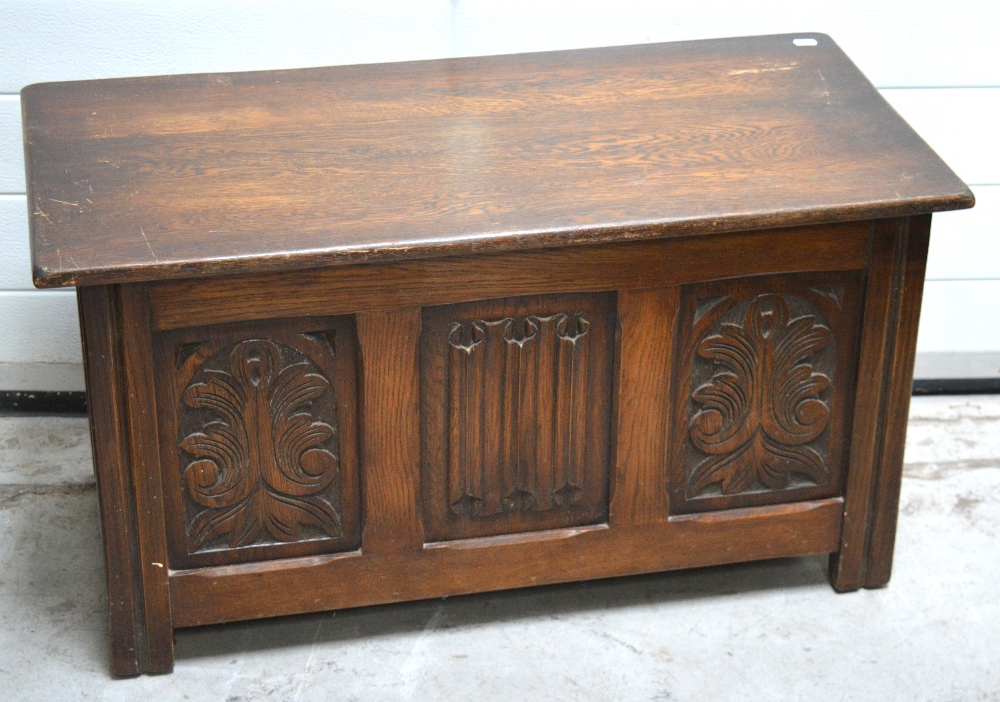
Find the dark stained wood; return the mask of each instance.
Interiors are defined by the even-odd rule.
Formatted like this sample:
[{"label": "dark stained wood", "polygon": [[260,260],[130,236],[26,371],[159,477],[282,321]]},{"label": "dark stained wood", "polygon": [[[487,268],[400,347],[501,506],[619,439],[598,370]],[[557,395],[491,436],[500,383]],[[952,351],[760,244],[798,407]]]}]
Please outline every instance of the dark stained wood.
[{"label": "dark stained wood", "polygon": [[[876,227],[872,250],[872,261],[867,283],[858,374],[858,388],[850,450],[852,468],[848,474],[845,489],[845,506],[844,527],[841,548],[831,559],[830,575],[833,586],[839,591],[857,590],[864,581],[869,528],[874,490],[874,477],[880,470],[880,447],[883,437],[888,385],[896,380],[886,376],[892,354],[894,339],[892,331],[898,294],[901,288],[903,268],[899,250],[905,246],[907,219],[881,221]],[[892,437],[891,441],[903,441],[903,437]]]},{"label": "dark stained wood", "polygon": [[421,437],[419,410],[420,394],[419,345],[421,317],[419,308],[387,312],[370,312],[357,315],[357,329],[361,366],[360,420],[361,430],[361,455],[364,522],[362,537],[362,551],[367,554],[407,552],[420,549],[424,542],[420,503],[420,471]]},{"label": "dark stained wood", "polygon": [[671,487],[671,512],[677,514],[843,495],[843,479],[848,459],[846,444],[852,415],[861,307],[862,277],[857,273],[812,273],[735,279],[684,286],[677,331],[679,338],[673,364],[676,380]]},{"label": "dark stained wood", "polygon": [[665,468],[669,465],[669,436],[672,374],[671,365],[676,322],[680,304],[680,287],[674,286],[655,290],[623,291],[618,294],[619,338],[616,457],[609,523],[613,528],[654,525],[666,521],[669,514],[668,479]]},{"label": "dark stained wood", "polygon": [[150,296],[155,327],[160,329],[211,324],[244,319],[265,319],[280,316],[352,313],[361,310],[390,310],[408,306],[445,304],[514,295],[636,289],[676,285],[713,279],[799,271],[840,271],[866,268],[871,225],[863,221],[819,226],[658,241],[579,247],[378,265],[366,264],[251,277],[169,281],[152,285]]},{"label": "dark stained wood", "polygon": [[859,393],[851,445],[852,467],[847,481],[843,539],[840,550],[831,557],[831,582],[838,591],[852,591],[864,587],[880,587],[886,585],[890,575],[905,442],[906,423],[916,346],[916,334],[929,236],[929,218],[887,220],[876,227],[868,285],[858,382]]},{"label": "dark stained wood", "polygon": [[81,288],[77,291],[83,342],[91,438],[97,481],[108,588],[109,627],[111,636],[111,669],[116,676],[136,675],[147,670],[149,657],[146,642],[146,622],[142,592],[142,563],[139,557],[139,535],[127,438],[119,429],[128,424],[118,294],[117,286]]},{"label": "dark stained wood", "polygon": [[882,587],[890,575],[908,402],[931,211],[972,206],[971,193],[892,110],[828,37],[817,35],[818,47],[796,47],[789,35],[540,54],[244,74],[164,77],[30,86],[24,93],[36,284],[78,284],[93,437],[108,572],[113,671],[123,675],[171,670],[174,627],[757,559],[829,553],[834,588]]},{"label": "dark stained wood", "polygon": [[173,669],[173,637],[167,575],[169,566],[164,519],[162,484],[157,437],[158,435],[150,321],[146,287],[137,285],[119,286],[124,372],[124,386],[128,417],[129,451],[137,519],[140,568],[146,624],[146,645],[148,653],[145,672],[166,673]]},{"label": "dark stained wood", "polygon": [[[828,36],[806,34],[645,45],[532,54],[250,73],[177,76],[31,85],[22,90],[35,284],[48,287],[299,269],[357,261],[404,259],[643,239],[916,214],[972,206],[973,195],[892,109]],[[794,46],[795,36],[815,37],[815,47]]]},{"label": "dark stained wood", "polygon": [[358,549],[360,542],[360,503],[357,426],[357,368],[353,317],[317,317],[274,321],[263,327],[255,322],[192,328],[158,334],[154,340],[161,430],[160,453],[163,470],[171,569],[188,568]]},{"label": "dark stained wood", "polygon": [[925,269],[929,243],[931,218],[927,215],[909,219],[905,243],[901,241],[897,256],[903,259],[902,282],[894,293],[898,296],[893,331],[894,342],[891,363],[886,374],[886,405],[882,417],[884,425],[880,467],[876,476],[871,518],[869,523],[863,588],[877,588],[887,585],[891,576],[903,465],[906,433]]},{"label": "dark stained wood", "polygon": [[171,573],[171,594],[178,628],[229,621],[571,581],[790,556],[825,553],[836,547],[841,529],[842,500],[832,499],[682,517],[670,522],[622,531],[600,525],[477,539],[442,542],[414,552],[393,554],[345,554],[299,559],[282,563],[249,564]]},{"label": "dark stained wood", "polygon": [[421,382],[423,454],[423,517],[428,542],[550,529],[604,522],[607,517],[611,448],[610,437],[615,329],[615,296],[610,294],[515,297],[468,304],[424,308],[421,348]]}]

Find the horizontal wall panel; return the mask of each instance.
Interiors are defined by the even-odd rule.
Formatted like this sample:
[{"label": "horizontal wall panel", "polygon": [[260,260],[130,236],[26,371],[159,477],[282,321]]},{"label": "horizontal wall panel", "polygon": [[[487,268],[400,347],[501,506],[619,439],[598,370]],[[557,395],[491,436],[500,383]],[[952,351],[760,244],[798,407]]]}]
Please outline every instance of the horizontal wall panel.
[{"label": "horizontal wall panel", "polygon": [[79,392],[85,389],[83,362],[79,363],[0,363],[0,391],[46,391]]},{"label": "horizontal wall panel", "polygon": [[914,372],[914,379],[1000,379],[1000,350],[992,352],[922,352],[917,354]]},{"label": "horizontal wall panel", "polygon": [[1000,280],[982,281],[928,281],[925,286],[917,346],[918,352],[975,352],[1000,351]]},{"label": "horizontal wall panel", "polygon": [[[968,352],[1000,351],[1000,326],[997,322],[997,312],[1000,308],[1000,281],[927,281],[918,342],[918,352]],[[0,335],[0,364],[80,363],[81,355],[74,293],[70,291],[50,291],[46,292],[0,292],[0,317],[7,329],[17,329],[19,333]],[[57,388],[0,388],[5,389],[77,389],[72,386]]]},{"label": "horizontal wall panel", "polygon": [[[973,209],[937,213],[933,217],[932,230],[927,272],[928,280],[951,279],[1000,279],[1000,186],[977,186],[973,189],[977,202]],[[997,325],[1000,325],[1000,309],[996,314]]]},{"label": "horizontal wall panel", "polygon": [[76,307],[75,290],[60,290],[41,292],[0,292],[0,321],[4,327],[0,336],[0,363],[83,363]]},{"label": "horizontal wall panel", "polygon": [[532,0],[439,0],[417,3],[395,0],[339,2],[312,0],[293,3],[249,3],[242,0],[197,0],[65,3],[61,0],[24,0],[0,5],[0,92],[16,92],[28,82],[168,73],[245,70],[476,55],[761,34],[815,31],[830,33],[878,86],[1000,85],[1000,9],[996,3],[954,0],[946,6],[897,0],[815,3],[781,0],[750,6],[739,0],[714,3],[709,13],[698,3],[679,4],[644,0],[565,0],[543,3]]},{"label": "horizontal wall panel", "polygon": [[26,198],[24,195],[6,196],[0,195],[0,290],[33,290],[31,271]]},{"label": "horizontal wall panel", "polygon": [[[0,193],[20,193],[25,191],[25,186],[23,146],[19,97],[10,95],[0,95]],[[5,40],[4,32],[0,28],[0,43]]]},{"label": "horizontal wall panel", "polygon": [[899,113],[949,165],[964,180],[971,185],[1000,184],[1000,134],[996,127],[1000,114],[1000,87],[994,88],[954,88],[881,90],[882,94]]},{"label": "horizontal wall panel", "polygon": [[453,53],[449,39],[453,14],[446,0],[410,4],[401,0],[375,2],[311,0],[292,3],[265,3],[236,0],[177,0],[167,3],[151,0],[120,2],[93,1],[68,4],[63,0],[23,0],[3,3],[0,18],[0,92],[14,93],[27,84],[44,81],[201,72],[232,71],[432,58]]}]

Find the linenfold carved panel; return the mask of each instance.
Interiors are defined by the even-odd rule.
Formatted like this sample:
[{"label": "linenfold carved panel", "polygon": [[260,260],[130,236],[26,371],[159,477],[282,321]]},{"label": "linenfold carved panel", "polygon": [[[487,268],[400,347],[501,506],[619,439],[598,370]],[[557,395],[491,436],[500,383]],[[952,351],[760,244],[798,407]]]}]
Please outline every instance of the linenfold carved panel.
[{"label": "linenfold carved panel", "polygon": [[425,460],[425,524],[434,539],[460,538],[593,522],[606,515],[613,309],[607,294],[509,299],[425,310],[423,351]]},{"label": "linenfold carved panel", "polygon": [[[584,313],[547,315],[452,323],[449,333],[449,421],[452,444],[449,451],[449,506],[455,514],[472,517],[511,512],[540,511],[579,503],[582,496],[583,472],[583,443],[586,437],[586,415],[581,404],[586,402],[585,374],[588,346],[583,340],[590,325]],[[553,441],[539,443],[537,433],[541,427],[551,427]],[[496,413],[501,432],[495,433],[485,420],[488,413]],[[497,480],[484,479],[483,472],[495,471]],[[549,378],[540,378],[541,369],[552,370]]]},{"label": "linenfold carved panel", "polygon": [[759,278],[688,286],[684,289],[686,312],[677,368],[682,378],[676,405],[687,410],[678,414],[675,437],[678,449],[671,478],[671,511],[680,513],[839,495],[844,456],[833,436],[843,435],[850,419],[858,326],[849,312],[859,306],[860,284],[855,274],[805,274]]},{"label": "linenfold carved panel", "polygon": [[[352,327],[341,319],[332,319],[328,328],[298,332],[284,322],[246,334],[216,329],[203,333],[204,339],[164,345],[159,356],[165,361],[172,346],[172,364],[158,363],[161,375],[172,371],[172,378],[163,378],[174,399],[169,444],[177,447],[172,462],[177,472],[167,472],[168,525],[180,538],[173,541],[172,566],[183,567],[290,556],[355,547],[357,539],[357,486],[353,412],[354,368]],[[198,330],[187,330],[179,335],[198,335]]]}]

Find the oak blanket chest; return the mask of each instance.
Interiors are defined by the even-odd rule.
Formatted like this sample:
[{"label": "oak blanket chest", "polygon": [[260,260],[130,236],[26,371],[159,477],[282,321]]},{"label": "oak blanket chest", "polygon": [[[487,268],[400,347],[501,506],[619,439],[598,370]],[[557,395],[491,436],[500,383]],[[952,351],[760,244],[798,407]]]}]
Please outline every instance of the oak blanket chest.
[{"label": "oak blanket chest", "polygon": [[831,554],[830,581],[840,592],[885,585],[890,575],[912,366],[932,211],[971,207],[972,193],[891,108],[828,36],[803,34],[378,65],[38,84],[22,91],[35,284],[77,287],[108,578],[113,671],[120,675],[172,670],[174,628],[506,588],[805,554]]}]

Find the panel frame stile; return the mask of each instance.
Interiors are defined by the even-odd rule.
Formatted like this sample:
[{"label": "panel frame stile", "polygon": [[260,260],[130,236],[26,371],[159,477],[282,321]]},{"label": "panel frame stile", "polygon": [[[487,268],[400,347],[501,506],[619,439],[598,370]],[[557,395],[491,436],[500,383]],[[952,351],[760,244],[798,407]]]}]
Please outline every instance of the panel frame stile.
[{"label": "panel frame stile", "polygon": [[166,537],[157,442],[157,425],[151,349],[151,330],[145,285],[109,285],[78,288],[92,441],[104,539],[107,572],[112,672],[123,676],[144,673],[169,673],[173,668],[173,618],[170,598]]},{"label": "panel frame stile", "polygon": [[670,365],[674,356],[675,330],[681,302],[680,285],[654,289],[621,291],[618,296],[619,348],[616,390],[614,394],[616,405],[614,425],[616,429],[615,458],[608,522],[613,529],[632,529],[661,524],[669,520],[670,503],[666,468],[669,464],[672,409],[672,385],[675,379]]},{"label": "panel frame stile", "polygon": [[875,224],[864,307],[860,355],[857,378],[858,393],[850,446],[851,465],[845,489],[845,509],[842,542],[830,560],[830,581],[838,592],[849,592],[864,588],[880,588],[888,584],[893,554],[908,413],[916,351],[916,340],[930,232],[931,214],[914,217],[878,220]]}]

